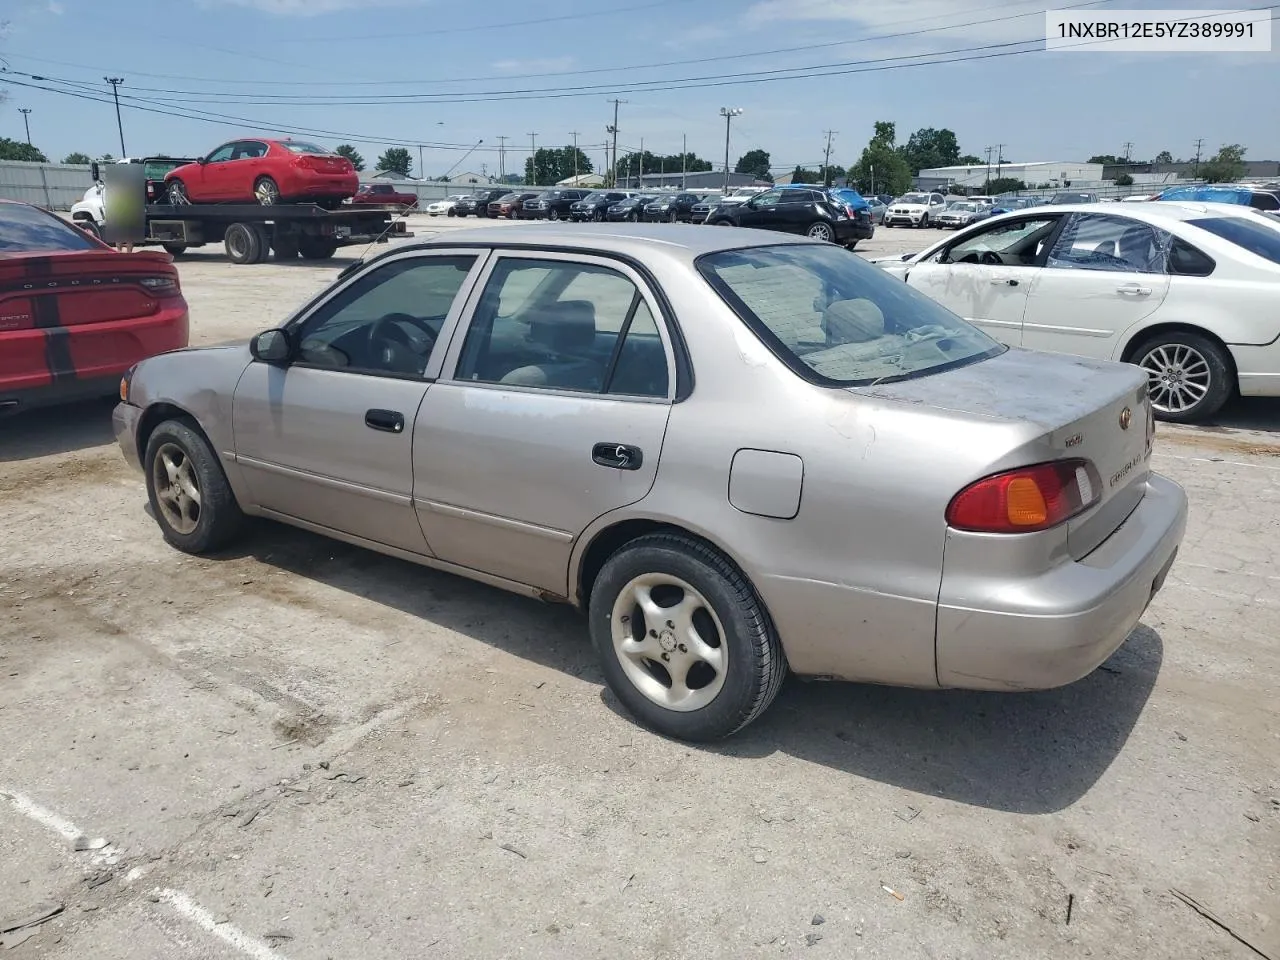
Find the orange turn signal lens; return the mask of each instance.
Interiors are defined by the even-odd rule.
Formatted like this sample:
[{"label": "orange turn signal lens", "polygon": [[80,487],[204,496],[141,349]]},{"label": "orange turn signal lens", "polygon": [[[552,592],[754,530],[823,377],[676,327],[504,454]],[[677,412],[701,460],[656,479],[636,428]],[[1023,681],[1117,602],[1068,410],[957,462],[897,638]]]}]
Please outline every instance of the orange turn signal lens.
[{"label": "orange turn signal lens", "polygon": [[1048,518],[1048,512],[1043,493],[1034,479],[1026,476],[1012,478],[1006,489],[1006,510],[1009,523],[1019,527],[1033,527],[1042,526]]},{"label": "orange turn signal lens", "polygon": [[1086,460],[1074,459],[1029,466],[989,476],[970,485],[953,498],[946,512],[947,523],[955,529],[988,533],[1024,533],[1047,529],[1062,523],[1082,513],[1098,501],[1101,487],[1095,466]]}]

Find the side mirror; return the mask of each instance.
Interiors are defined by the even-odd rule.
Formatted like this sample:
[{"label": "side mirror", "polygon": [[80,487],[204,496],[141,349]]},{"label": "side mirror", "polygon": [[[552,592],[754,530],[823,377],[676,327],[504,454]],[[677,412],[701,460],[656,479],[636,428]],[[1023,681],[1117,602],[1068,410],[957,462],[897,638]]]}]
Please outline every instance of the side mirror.
[{"label": "side mirror", "polygon": [[291,359],[293,350],[289,333],[283,329],[271,329],[256,335],[250,342],[251,353],[255,360],[270,363],[286,363]]},{"label": "side mirror", "polygon": [[207,158],[201,157],[196,160],[196,164],[203,166],[208,162]]},{"label": "side mirror", "polygon": [[99,164],[96,160],[91,163],[91,174],[92,180],[96,183],[101,182],[101,176]]}]

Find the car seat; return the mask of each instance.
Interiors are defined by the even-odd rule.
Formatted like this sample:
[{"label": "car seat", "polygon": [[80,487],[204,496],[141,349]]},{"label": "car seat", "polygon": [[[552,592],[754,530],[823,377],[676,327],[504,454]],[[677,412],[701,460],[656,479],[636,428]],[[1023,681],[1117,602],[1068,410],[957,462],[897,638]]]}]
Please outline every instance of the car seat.
[{"label": "car seat", "polygon": [[590,301],[575,300],[557,302],[530,319],[528,338],[530,345],[546,354],[546,361],[515,368],[500,379],[502,384],[550,387],[598,391],[602,385],[604,365],[591,355],[595,346],[596,326],[594,306]]}]

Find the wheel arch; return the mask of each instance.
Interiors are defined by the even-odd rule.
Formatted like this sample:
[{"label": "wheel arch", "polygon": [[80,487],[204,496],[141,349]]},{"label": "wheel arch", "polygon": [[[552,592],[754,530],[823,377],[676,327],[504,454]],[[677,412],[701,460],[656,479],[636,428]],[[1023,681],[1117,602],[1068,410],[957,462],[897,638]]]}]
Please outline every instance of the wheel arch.
[{"label": "wheel arch", "polygon": [[145,453],[151,436],[159,425],[169,420],[177,420],[194,430],[204,441],[216,457],[219,451],[199,421],[190,411],[169,400],[152,402],[146,407],[139,422],[135,437],[137,448],[138,462],[143,464],[145,469]]},{"label": "wheel arch", "polygon": [[1220,348],[1226,361],[1231,378],[1232,393],[1238,392],[1238,373],[1234,356],[1228,344],[1219,336],[1203,327],[1191,323],[1179,322],[1160,322],[1137,330],[1129,335],[1118,355],[1122,362],[1133,362],[1140,347],[1147,341],[1161,334],[1176,333],[1189,333],[1203,337]]}]

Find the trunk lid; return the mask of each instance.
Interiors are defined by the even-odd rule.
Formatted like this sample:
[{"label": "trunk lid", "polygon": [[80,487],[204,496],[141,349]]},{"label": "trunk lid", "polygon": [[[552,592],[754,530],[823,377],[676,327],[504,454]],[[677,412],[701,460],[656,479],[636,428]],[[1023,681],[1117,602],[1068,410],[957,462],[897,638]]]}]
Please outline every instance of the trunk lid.
[{"label": "trunk lid", "polygon": [[[108,250],[92,250],[41,255],[0,256],[0,329],[29,329],[40,326],[75,326],[152,315],[159,309],[161,299],[181,295],[176,273],[167,254],[148,252],[124,254]],[[143,278],[168,278],[174,282],[170,290],[158,291],[142,285]]]},{"label": "trunk lid", "polygon": [[993,460],[988,474],[1014,467],[1065,459],[1085,459],[1095,466],[1098,499],[1094,506],[1068,523],[1068,548],[1073,557],[1082,557],[1104,540],[1131,513],[1145,494],[1154,437],[1154,422],[1145,374],[1135,366],[1070,356],[1011,349],[996,357],[957,369],[904,382],[851,389],[854,393],[932,407],[973,418],[1023,425],[1025,439]]}]

